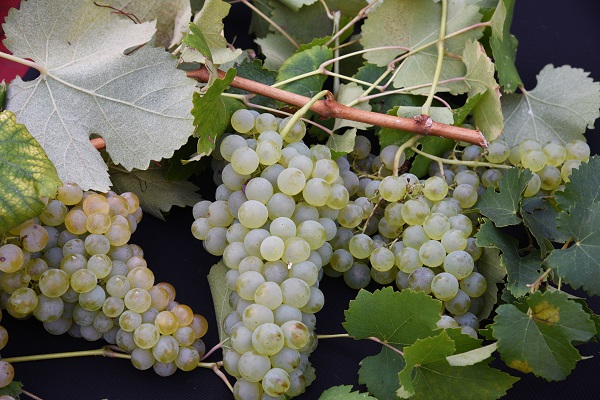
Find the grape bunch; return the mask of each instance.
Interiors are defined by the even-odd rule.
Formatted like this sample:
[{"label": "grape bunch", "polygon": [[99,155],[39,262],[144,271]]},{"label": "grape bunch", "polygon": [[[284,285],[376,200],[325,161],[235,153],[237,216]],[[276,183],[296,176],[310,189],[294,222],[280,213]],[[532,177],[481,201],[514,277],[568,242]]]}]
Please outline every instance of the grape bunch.
[{"label": "grape bunch", "polygon": [[[58,188],[56,198],[49,201],[40,215],[10,230],[0,249],[0,307],[16,318],[25,318],[33,314],[50,334],[67,334],[93,341],[101,338],[131,354],[132,364],[139,369],[153,368],[160,376],[169,376],[178,369],[188,371],[194,369],[206,351],[201,338],[208,328],[204,317],[193,313],[190,307],[175,301],[175,289],[168,283],[155,283],[154,273],[148,267],[142,250],[138,245],[128,243],[142,217],[142,213],[137,196],[129,191],[120,195],[113,192],[102,194],[84,191],[77,185],[68,183]],[[7,336],[0,329],[0,338],[5,344]]]}]

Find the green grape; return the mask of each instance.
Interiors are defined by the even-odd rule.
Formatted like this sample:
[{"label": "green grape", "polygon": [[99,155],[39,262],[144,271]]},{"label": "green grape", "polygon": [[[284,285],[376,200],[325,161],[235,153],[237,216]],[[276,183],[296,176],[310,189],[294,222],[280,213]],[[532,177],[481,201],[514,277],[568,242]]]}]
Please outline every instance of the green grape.
[{"label": "green grape", "polygon": [[546,165],[543,169],[537,172],[540,179],[540,189],[551,191],[557,189],[562,183],[562,178],[560,170],[556,166]]},{"label": "green grape", "polygon": [[548,143],[543,147],[544,154],[546,155],[547,164],[555,167],[559,167],[563,164],[566,159],[567,155],[566,147],[558,142],[552,141]]},{"label": "green grape", "polygon": [[132,288],[125,294],[124,301],[125,305],[128,309],[138,313],[142,313],[149,309],[152,301],[151,297],[147,290],[140,288]]},{"label": "green grape", "polygon": [[262,383],[262,387],[264,391],[267,395],[272,396],[278,398],[283,395],[289,390],[290,386],[290,379],[288,373],[282,369],[278,368],[272,368],[267,372],[263,378]]},{"label": "green grape", "polygon": [[139,348],[146,349],[150,349],[155,346],[158,342],[161,336],[157,328],[153,324],[149,323],[141,323],[133,332],[133,338],[135,343]]},{"label": "green grape", "polygon": [[263,140],[258,142],[255,152],[256,152],[260,165],[273,165],[278,162],[281,156],[281,146],[275,142],[271,140]]},{"label": "green grape", "polygon": [[429,206],[425,203],[421,201],[411,199],[405,202],[403,207],[401,211],[402,219],[408,224],[413,226],[422,224],[426,217],[430,214],[430,210]]},{"label": "green grape", "polygon": [[[537,194],[539,191],[541,187],[541,180],[539,176],[539,175],[534,172],[524,191],[524,197],[531,197]],[[561,173],[562,175],[562,170]]]},{"label": "green grape", "polygon": [[68,212],[67,206],[58,200],[50,200],[46,206],[42,211],[39,216],[40,220],[44,225],[53,226],[58,226],[63,223]]},{"label": "green grape", "polygon": [[304,187],[306,183],[306,178],[303,172],[297,168],[290,167],[285,169],[281,172],[277,178],[277,186],[282,193],[292,196],[297,194],[301,192]]},{"label": "green grape", "polygon": [[[301,141],[305,135],[306,131],[306,126],[302,120],[297,120],[285,136],[283,140],[288,143],[295,143]],[[280,133],[286,125],[291,121],[291,117],[286,117],[279,123],[279,128]]]},{"label": "green grape", "polygon": [[87,221],[87,216],[82,209],[73,208],[66,214],[64,224],[68,231],[72,233],[77,235],[86,233],[87,231],[86,225]]},{"label": "green grape", "polygon": [[371,143],[369,139],[365,136],[361,135],[357,135],[355,139],[354,148],[349,154],[352,158],[359,160],[364,159],[368,157],[371,151]]},{"label": "green grape", "polygon": [[589,145],[585,142],[581,140],[574,140],[567,143],[566,148],[566,160],[578,160],[583,162],[587,162],[589,158],[590,154],[590,149]]},{"label": "green grape", "polygon": [[234,130],[240,133],[246,133],[250,131],[254,128],[255,120],[254,116],[249,110],[245,109],[239,109],[234,112],[231,117],[231,124]]},{"label": "green grape", "polygon": [[453,298],[457,293],[459,289],[459,284],[457,278],[453,275],[447,272],[443,272],[438,274],[432,279],[431,284],[431,291],[436,298],[443,301],[447,301]]},{"label": "green grape", "polygon": [[241,378],[250,382],[259,382],[271,368],[270,360],[268,356],[260,354],[255,351],[248,351],[241,356],[238,363],[238,368]]},{"label": "green grape", "polygon": [[259,304],[253,303],[248,305],[243,312],[242,317],[243,324],[249,329],[253,331],[259,326],[266,323],[274,323],[274,313],[269,308]]},{"label": "green grape", "polygon": [[12,244],[8,243],[1,246],[0,249],[0,271],[7,273],[12,273],[17,271],[21,269],[24,264],[25,257],[23,251],[19,246]]},{"label": "green grape", "polygon": [[450,224],[451,229],[457,229],[461,231],[465,234],[465,237],[469,237],[473,230],[473,224],[470,218],[463,214],[457,214],[459,215],[451,216],[448,220]]},{"label": "green grape", "polygon": [[223,169],[221,173],[222,183],[229,189],[235,191],[242,189],[242,185],[251,177],[248,175],[240,174],[234,170],[232,164],[228,163]]},{"label": "green grape", "polygon": [[104,314],[111,318],[115,318],[119,317],[124,310],[124,301],[120,298],[111,296],[106,298],[102,306],[102,310]]},{"label": "green grape", "polygon": [[318,208],[309,204],[305,202],[299,202],[296,206],[296,208],[291,218],[294,222],[298,225],[303,222],[309,220],[316,221],[319,217],[319,212]]},{"label": "green grape", "polygon": [[445,198],[448,192],[448,185],[445,180],[440,177],[432,176],[425,181],[423,188],[423,193],[426,197],[428,199],[432,201],[439,201]]},{"label": "green grape", "polygon": [[265,278],[259,273],[254,271],[248,271],[240,274],[236,282],[236,291],[240,296],[242,298],[246,300],[253,300],[255,291],[259,286],[265,282]]},{"label": "green grape", "polygon": [[48,233],[44,227],[36,224],[32,224],[25,227],[19,232],[22,249],[29,252],[34,252],[41,251],[46,245],[48,243],[49,237]]},{"label": "green grape", "polygon": [[499,169],[491,168],[493,169],[488,169],[484,171],[481,177],[481,182],[485,188],[490,188],[488,187],[496,188],[498,187],[498,183],[501,178],[503,174]]},{"label": "green grape", "polygon": [[96,286],[97,282],[97,278],[95,274],[90,270],[84,268],[76,271],[71,275],[70,282],[72,288],[78,293],[83,293],[87,292],[91,290]]},{"label": "green grape", "polygon": [[284,345],[284,335],[282,329],[277,325],[273,323],[266,323],[257,327],[252,333],[252,345],[256,351],[260,354],[269,356],[274,355],[282,349]]},{"label": "green grape", "polygon": [[470,254],[465,251],[459,250],[451,252],[447,255],[443,263],[443,267],[446,272],[454,275],[456,279],[460,280],[470,275],[474,268],[474,261]]},{"label": "green grape", "polygon": [[309,243],[301,237],[293,237],[285,240],[284,243],[284,252],[281,258],[285,263],[296,263],[307,260],[310,254],[311,249]]},{"label": "green grape", "polygon": [[457,173],[455,176],[454,182],[458,185],[465,184],[470,185],[476,188],[479,186],[480,181],[479,177],[476,172],[469,170],[465,170]]},{"label": "green grape", "polygon": [[195,369],[198,365],[201,359],[201,355],[199,354],[198,350],[193,347],[189,346],[180,346],[177,358],[174,361],[177,368],[183,371],[191,371]]},{"label": "green grape", "polygon": [[223,255],[224,251],[227,246],[227,241],[226,237],[227,229],[220,227],[213,227],[208,231],[205,239],[203,242],[203,246],[206,251],[214,255],[220,256]]},{"label": "green grape", "polygon": [[395,256],[392,251],[385,247],[374,248],[369,258],[369,259],[373,268],[378,271],[382,272],[391,270],[394,266],[395,262]]},{"label": "green grape", "polygon": [[[374,247],[372,239],[368,235],[360,233],[356,235],[352,236],[348,243],[348,249],[354,258],[360,259],[364,259],[368,258],[373,251]],[[344,272],[343,270],[339,272]]]},{"label": "green grape", "polygon": [[310,288],[308,284],[304,281],[300,279],[296,278],[288,278],[281,283],[281,288],[283,300],[283,303],[290,306],[298,308],[305,306],[310,298]]},{"label": "green grape", "polygon": [[68,206],[74,205],[80,202],[83,196],[83,192],[81,188],[75,183],[67,182],[57,188],[57,194],[56,196],[57,200]]},{"label": "green grape", "polygon": [[446,251],[443,245],[439,241],[435,240],[429,240],[421,245],[419,249],[419,257],[422,263],[426,266],[432,268],[442,265],[446,256]]},{"label": "green grape", "polygon": [[406,247],[411,247],[417,249],[421,248],[421,245],[430,239],[425,232],[421,225],[414,225],[406,228],[402,233],[402,239]]},{"label": "green grape", "polygon": [[435,274],[432,270],[426,267],[418,267],[409,274],[408,281],[408,287],[415,291],[422,291],[428,294],[432,291],[431,285],[434,278]]},{"label": "green grape", "polygon": [[461,184],[455,187],[453,192],[452,197],[457,200],[462,208],[467,209],[471,208],[477,202],[478,196],[476,188],[468,184]]},{"label": "green grape", "polygon": [[258,133],[262,133],[262,132],[270,130],[275,131],[278,129],[278,125],[277,118],[273,114],[267,113],[261,113],[255,120],[255,128]]},{"label": "green grape", "polygon": [[[399,148],[399,146],[391,144],[385,147],[380,151],[380,156],[381,162],[384,167],[389,170],[393,170],[395,156]],[[399,166],[403,165],[405,161],[405,153],[403,152],[399,160]]]},{"label": "green grape", "polygon": [[521,163],[524,168],[527,168],[534,172],[540,171],[546,164],[546,156],[542,149],[530,149],[521,154]]},{"label": "green grape", "polygon": [[29,288],[22,287],[15,290],[10,296],[8,302],[7,307],[9,306],[15,312],[20,315],[26,316],[34,311],[39,302],[37,294],[33,289]]},{"label": "green grape", "polygon": [[305,186],[302,191],[303,198],[307,203],[317,207],[326,205],[328,199],[332,192],[331,185],[323,179],[319,178],[312,178],[307,181]]},{"label": "green grape", "polygon": [[302,280],[310,286],[316,283],[318,279],[318,270],[316,266],[313,262],[307,260],[298,263],[292,264],[289,270],[289,278],[297,278]]},{"label": "green grape", "polygon": [[401,177],[395,176],[386,176],[381,182],[379,186],[379,193],[383,199],[389,202],[396,202],[402,199],[406,195],[406,191],[407,183],[405,179]]},{"label": "green grape", "polygon": [[302,322],[295,320],[291,320],[286,322],[281,325],[281,329],[284,336],[285,346],[289,348],[298,350],[304,348],[308,343],[310,339],[311,334],[309,329]]},{"label": "green grape", "polygon": [[282,291],[280,285],[275,282],[270,281],[266,281],[257,287],[254,294],[254,301],[258,304],[265,306],[273,311],[283,303],[283,296]]},{"label": "green grape", "polygon": [[473,272],[464,278],[460,282],[460,287],[468,296],[473,297],[480,297],[486,292],[487,288],[487,281],[485,277],[481,274],[477,272]]},{"label": "green grape", "polygon": [[508,159],[510,151],[510,148],[507,143],[499,139],[495,139],[497,140],[489,141],[487,151],[485,154],[485,158],[491,163],[498,164],[502,163]]},{"label": "green grape", "polygon": [[269,236],[262,241],[260,245],[260,253],[262,258],[268,261],[274,261],[278,260],[283,256],[285,248],[284,241],[283,239],[277,236]]},{"label": "green grape", "polygon": [[101,309],[106,298],[106,293],[101,286],[95,286],[93,289],[87,292],[79,294],[79,303],[81,307],[89,311],[96,311]]},{"label": "green grape", "polygon": [[399,270],[402,272],[409,274],[415,270],[423,265],[419,255],[419,251],[417,249],[409,247],[404,247],[397,252],[395,258],[395,263]]},{"label": "green grape", "polygon": [[422,225],[425,232],[427,236],[435,240],[440,240],[444,234],[451,228],[451,224],[448,217],[443,214],[439,213],[430,213],[424,220]]},{"label": "green grape", "polygon": [[95,234],[102,234],[106,233],[109,229],[111,224],[110,216],[108,214],[101,212],[97,212],[87,215],[87,218],[85,222],[85,226],[88,232]]},{"label": "green grape", "polygon": [[[50,322],[56,320],[62,316],[64,309],[64,302],[60,297],[56,298],[51,298],[41,294],[38,297],[38,301],[37,305],[33,311],[35,318],[42,322]],[[0,342],[0,349],[4,347]]]},{"label": "green grape", "polygon": [[343,249],[336,249],[332,254],[330,262],[331,267],[336,271],[341,272],[345,272],[349,270],[353,266],[354,258],[351,253],[347,250]]},{"label": "green grape", "polygon": [[570,176],[572,173],[573,169],[578,169],[581,164],[581,160],[576,160],[572,159],[574,160],[568,160],[562,165],[561,170],[561,174],[562,178],[565,183],[570,181]]},{"label": "green grape", "polygon": [[438,321],[436,322],[436,326],[440,329],[445,329],[458,328],[459,326],[455,319],[452,317],[448,315],[442,315]]},{"label": "green grape", "polygon": [[464,231],[457,229],[451,229],[445,232],[440,241],[444,247],[447,253],[459,250],[464,250],[468,244],[467,237]]},{"label": "green grape", "polygon": [[296,168],[302,171],[307,180],[311,177],[314,166],[314,161],[308,156],[303,154],[299,154],[290,160],[288,164],[288,168]]},{"label": "green grape", "polygon": [[460,315],[465,313],[468,311],[471,304],[471,300],[469,296],[462,290],[458,289],[457,294],[452,298],[450,300],[444,301],[444,306],[446,310],[452,314],[456,315]]},{"label": "green grape", "polygon": [[521,159],[526,152],[532,150],[541,151],[539,150],[543,151],[543,147],[542,146],[537,140],[531,139],[527,139],[518,144],[518,152]]}]

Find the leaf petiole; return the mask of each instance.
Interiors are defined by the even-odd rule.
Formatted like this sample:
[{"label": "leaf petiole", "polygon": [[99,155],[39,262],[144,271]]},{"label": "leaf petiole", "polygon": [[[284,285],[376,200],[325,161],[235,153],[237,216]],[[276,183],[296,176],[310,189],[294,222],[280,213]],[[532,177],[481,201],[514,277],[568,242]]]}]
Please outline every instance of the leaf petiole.
[{"label": "leaf petiole", "polygon": [[0,51],[0,58],[3,58],[11,61],[16,62],[34,69],[38,70],[40,73],[40,75],[44,77],[48,75],[48,70],[43,66],[35,62],[31,61],[6,53]]},{"label": "leaf petiole", "polygon": [[322,90],[314,96],[303,106],[299,110],[295,112],[280,133],[281,136],[284,140],[287,135],[291,129],[299,119],[301,119],[304,114],[309,111],[310,108],[323,96],[330,94],[329,90]]}]

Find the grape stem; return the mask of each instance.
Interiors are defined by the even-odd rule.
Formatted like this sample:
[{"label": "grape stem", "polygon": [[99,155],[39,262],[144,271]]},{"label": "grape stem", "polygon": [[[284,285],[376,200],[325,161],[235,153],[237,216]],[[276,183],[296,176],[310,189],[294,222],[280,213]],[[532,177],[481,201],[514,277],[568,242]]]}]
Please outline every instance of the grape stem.
[{"label": "grape stem", "polygon": [[105,346],[99,349],[79,351],[44,354],[25,356],[1,358],[2,360],[11,363],[55,359],[56,359],[91,356],[101,356],[113,358],[130,359],[132,355],[115,351],[109,346]]},{"label": "grape stem", "polygon": [[495,164],[486,162],[476,161],[468,161],[447,159],[435,156],[427,153],[421,150],[414,146],[410,146],[411,150],[420,155],[422,155],[434,161],[452,165],[465,165],[469,167],[484,167],[500,169],[509,169],[514,167],[510,165],[500,164]]},{"label": "grape stem", "polygon": [[[346,119],[378,126],[407,131],[423,135],[431,135],[438,136],[479,145],[486,148],[488,143],[480,131],[435,122],[428,116],[418,116],[414,118],[406,118],[357,109],[343,105],[333,99],[332,95],[325,100],[316,101],[309,109],[324,118],[333,118]],[[230,86],[268,97],[299,107],[306,105],[310,100],[310,98],[273,87],[241,77],[235,77]],[[210,75],[209,71],[204,66],[199,69],[187,72],[187,76],[202,82],[208,82]],[[218,75],[223,77],[225,73],[219,70]]]},{"label": "grape stem", "polygon": [[21,392],[27,396],[35,400],[43,400],[43,399],[21,388]]},{"label": "grape stem", "polygon": [[290,131],[297,121],[301,119],[304,114],[309,110],[312,105],[318,101],[318,99],[324,96],[331,96],[331,94],[328,90],[324,90],[319,92],[297,111],[293,115],[281,131],[280,134],[284,141],[286,137]]},{"label": "grape stem", "polygon": [[[381,340],[375,337],[367,337],[366,339],[374,341],[384,346],[389,348],[393,351],[397,353],[402,356],[405,354],[400,350],[396,348],[388,343]],[[316,336],[318,340],[324,339],[343,338],[347,338],[356,339],[348,334],[330,334],[328,335],[320,334]]]},{"label": "grape stem", "polygon": [[203,360],[207,358],[213,353],[217,350],[223,347],[223,345],[226,341],[227,339],[225,340],[220,342],[212,348],[203,356],[201,360]]},{"label": "grape stem", "polygon": [[422,135],[415,135],[415,136],[411,138],[401,145],[399,147],[394,157],[393,170],[393,174],[394,176],[398,176],[400,167],[401,167],[400,162],[401,155],[402,155],[406,148],[413,146],[416,142],[422,138]]}]

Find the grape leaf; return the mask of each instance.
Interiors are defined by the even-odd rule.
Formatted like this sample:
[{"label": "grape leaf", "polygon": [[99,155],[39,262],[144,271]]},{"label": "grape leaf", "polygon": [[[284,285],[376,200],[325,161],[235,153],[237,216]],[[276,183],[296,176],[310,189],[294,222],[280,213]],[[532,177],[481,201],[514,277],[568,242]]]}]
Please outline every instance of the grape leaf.
[{"label": "grape leaf", "polygon": [[374,3],[374,0],[325,0],[328,6],[331,11],[337,10],[341,11],[342,15],[352,17],[356,16],[360,11],[370,3]]},{"label": "grape leaf", "polygon": [[534,283],[538,278],[542,272],[542,261],[539,254],[531,253],[523,257],[519,256],[518,239],[501,233],[499,229],[495,227],[490,220],[484,218],[484,223],[481,224],[479,231],[476,235],[476,243],[480,247],[496,248],[502,252],[501,259],[501,265],[507,270],[507,287],[515,297],[522,297],[530,291],[528,285]]},{"label": "grape leaf", "polygon": [[555,249],[548,257],[546,261],[550,267],[555,269],[557,275],[561,277],[574,288],[582,287],[589,295],[600,295],[600,282],[598,278],[600,274],[600,232],[598,228],[600,221],[600,203],[593,203],[589,205],[576,203],[568,212],[562,211],[558,218],[558,230],[574,240],[574,244],[566,249]]},{"label": "grape leaf", "polygon": [[[451,356],[456,350],[454,342],[445,330],[436,336],[418,340],[412,345],[405,348],[404,353],[406,364],[405,368],[399,373],[400,388],[397,393],[398,397],[404,398],[427,399],[442,399],[455,400],[464,399],[465,393],[469,393],[473,398],[490,400],[500,398],[518,379],[498,370],[489,367],[486,362],[466,366],[454,367],[449,364],[445,357]],[[485,385],[480,384],[485,381]]]},{"label": "grape leaf", "polygon": [[212,55],[210,47],[207,42],[201,30],[198,26],[194,24],[189,25],[190,32],[183,41],[184,44],[193,50],[196,50],[202,54],[200,55],[194,55],[191,57],[187,55],[188,53],[182,54],[182,59],[186,62],[202,62],[202,57],[207,58],[212,61]]},{"label": "grape leaf", "polygon": [[346,385],[342,386],[335,386],[328,389],[323,392],[319,398],[319,400],[378,400],[366,393],[355,392],[357,391],[351,392],[353,386]]},{"label": "grape leaf", "polygon": [[514,62],[518,43],[517,39],[510,33],[510,27],[512,22],[515,0],[500,0],[497,5],[493,15],[490,21],[492,25],[492,33],[489,40],[496,67],[498,71],[499,82],[506,93],[511,93],[515,91],[517,87],[523,85]]},{"label": "grape leaf", "polygon": [[342,135],[332,134],[327,141],[326,144],[331,150],[332,155],[332,159],[336,159],[350,152],[354,149],[355,140],[356,136],[356,128],[346,130]]},{"label": "grape leaf", "polygon": [[0,185],[2,192],[0,199],[0,235],[8,231],[23,222],[40,214],[46,205],[40,197],[54,197],[57,188],[61,183],[56,170],[41,146],[27,130],[25,126],[17,123],[15,115],[9,111],[1,111],[0,116]]},{"label": "grape leaf", "polygon": [[475,206],[484,215],[494,222],[497,227],[501,227],[515,225],[521,223],[521,218],[519,215],[520,207],[524,192],[527,185],[532,176],[531,171],[527,169],[521,170],[518,168],[510,168],[504,172],[498,183],[498,193],[494,187],[488,188],[479,198]]},{"label": "grape leaf", "polygon": [[454,354],[446,357],[446,359],[451,366],[467,366],[476,364],[490,358],[497,348],[497,342],[492,343],[492,344],[474,349],[466,352]]},{"label": "grape leaf", "polygon": [[[347,105],[362,95],[365,89],[353,82],[346,84],[341,84],[336,95],[336,100],[343,105]],[[372,125],[360,122],[342,119],[336,119],[333,130],[336,130],[343,127],[353,127],[361,130],[365,130],[372,126]],[[371,105],[366,100],[351,107],[366,111],[371,111]]]},{"label": "grape leaf", "polygon": [[4,80],[3,79],[1,83],[0,81],[0,111],[3,111],[4,109],[4,104],[7,88],[7,86]]},{"label": "grape leaf", "polygon": [[162,49],[145,46],[127,56],[122,52],[150,40],[155,31],[154,23],[133,24],[129,19],[112,13],[110,9],[98,7],[87,1],[32,0],[22,4],[20,10],[11,9],[4,26],[7,37],[3,43],[17,56],[32,59],[46,68],[47,74],[27,83],[16,77],[9,86],[7,106],[41,144],[56,167],[61,179],[77,183],[84,189],[109,190],[110,182],[105,162],[89,140],[90,134],[96,133],[103,137],[112,160],[130,170],[134,168],[146,169],[151,161],[169,157],[185,142],[193,130],[189,104],[196,81],[186,77],[184,72],[175,68],[176,60]]},{"label": "grape leaf", "polygon": [[[219,65],[234,60],[242,54],[241,49],[232,50],[228,47],[227,42],[222,33],[224,28],[223,19],[228,15],[231,5],[222,0],[206,0],[200,12],[194,18],[194,22],[201,32],[200,36],[197,31],[194,34],[197,38],[202,36],[210,50],[210,53],[213,63]],[[187,39],[186,44],[190,45]]]},{"label": "grape leaf", "polygon": [[[521,207],[521,214],[523,222],[535,238],[541,250],[543,256],[547,255],[554,248],[551,242],[564,243],[568,238],[566,235],[558,230],[557,223],[559,212],[546,198],[534,196],[536,197],[524,198]],[[556,195],[561,192],[555,192]]]},{"label": "grape leaf", "polygon": [[[237,73],[236,76],[243,77],[269,86],[275,83],[276,77],[276,72],[263,68],[263,64],[261,60],[256,59],[252,61],[244,61],[236,66]],[[264,96],[256,95],[251,98],[251,103],[276,108],[275,100]],[[235,88],[230,88],[229,93],[249,95],[250,92]]]},{"label": "grape leaf", "polygon": [[262,52],[265,57],[264,66],[271,70],[278,70],[283,64],[287,60],[295,53],[296,49],[292,43],[280,33],[269,33],[263,38],[258,38],[254,40],[260,47]]},{"label": "grape leaf", "polygon": [[23,391],[22,389],[23,385],[22,382],[12,380],[7,386],[0,388],[0,395],[5,396],[9,396],[13,397],[18,400],[20,399],[20,395],[21,395]]},{"label": "grape leaf", "polygon": [[466,42],[462,55],[462,60],[466,67],[466,72],[463,80],[468,87],[468,95],[471,96],[485,92],[490,89],[496,90],[499,86],[494,77],[494,65],[485,52],[482,45],[476,40],[471,39]]},{"label": "grape leaf", "polygon": [[398,373],[404,368],[405,364],[404,359],[397,353],[386,347],[382,347],[381,352],[377,355],[364,358],[360,363],[359,376],[359,383],[366,385],[369,392],[379,400],[395,400],[398,387]]},{"label": "grape leaf", "polygon": [[531,372],[548,380],[560,380],[565,379],[581,356],[571,343],[573,341],[587,341],[596,333],[594,324],[590,317],[577,302],[568,299],[567,295],[558,291],[542,293],[538,291],[524,299],[524,305],[529,308],[529,312],[512,304],[505,304],[498,307],[497,314],[492,325],[493,335],[498,341],[498,350],[502,358],[508,366],[526,373]]},{"label": "grape leaf", "polygon": [[487,284],[486,292],[482,295],[483,303],[481,310],[478,312],[477,316],[480,321],[487,318],[497,303],[498,285],[496,284],[503,283],[507,273],[505,268],[502,264],[499,252],[497,249],[491,248],[482,248],[482,254],[476,263],[479,272],[486,278]]},{"label": "grape leaf", "polygon": [[516,145],[526,139],[533,139],[541,143],[555,140],[564,144],[575,139],[583,139],[583,134],[587,128],[593,128],[594,120],[600,116],[600,83],[593,81],[585,71],[567,66],[557,68],[547,64],[537,76],[537,85],[534,89],[523,94],[509,94],[502,97],[502,109],[505,120],[504,140],[511,146]]},{"label": "grape leaf", "polygon": [[318,0],[277,0],[277,2],[282,4],[294,11],[296,11],[300,10],[303,6],[310,5],[316,2]]},{"label": "grape leaf", "polygon": [[572,205],[579,204],[591,204],[600,202],[600,156],[595,155],[591,157],[587,163],[582,163],[578,169],[574,169],[571,176],[569,177],[570,181],[566,183],[564,191],[556,191],[554,194],[559,207],[566,212]]},{"label": "grape leaf", "polygon": [[127,13],[131,13],[141,21],[148,21],[157,20],[156,44],[168,48],[180,42],[187,29],[192,16],[192,12],[190,2],[186,0],[171,0],[163,1],[155,0],[151,1],[143,0],[110,0],[108,4]]},{"label": "grape leaf", "polygon": [[173,205],[183,207],[188,206],[192,206],[202,199],[200,195],[196,193],[198,187],[188,181],[169,181],[166,177],[164,168],[151,168],[146,170],[134,170],[130,172],[122,172],[116,171],[110,174],[113,180],[113,190],[119,193],[130,191],[136,194],[140,200],[140,205],[144,211],[160,219],[164,220],[163,212],[168,212]]},{"label": "grape leaf", "polygon": [[[419,0],[387,0],[370,13],[362,28],[361,42],[365,49],[383,46],[401,46],[413,50],[428,43],[434,43],[439,36],[441,4],[431,1],[424,2]],[[409,87],[421,85],[429,85],[432,81],[438,56],[436,48],[432,45],[408,57],[398,68],[398,73],[394,80],[394,87]],[[463,0],[449,0],[448,5],[447,25],[446,29],[447,35],[479,22],[481,18],[478,7]],[[461,61],[451,57],[445,57],[437,90],[455,93],[463,93],[469,89],[463,82],[443,82],[449,79],[463,77],[465,73],[465,66]],[[452,54],[462,54],[467,39],[478,39],[484,30],[478,28],[469,30],[445,41],[446,52]],[[398,56],[406,52],[406,49],[388,50],[367,52],[364,56],[366,60],[379,66],[385,66]],[[428,93],[429,87],[412,89],[410,93]]]},{"label": "grape leaf", "polygon": [[231,114],[243,106],[239,101],[229,98],[220,96],[223,92],[233,80],[236,74],[236,70],[232,68],[227,71],[226,76],[222,79],[215,79],[214,81],[204,94],[194,93],[192,114],[194,117],[194,124],[196,127],[195,136],[199,137],[197,150],[200,157],[211,154],[215,147],[218,137],[227,129],[230,124]]},{"label": "grape leaf", "polygon": [[476,103],[473,108],[473,119],[475,127],[479,129],[484,135],[488,141],[494,140],[503,133],[504,127],[504,117],[502,113],[500,90],[489,88]]},{"label": "grape leaf", "polygon": [[[316,46],[303,51],[296,53],[284,61],[278,72],[277,78],[277,82],[281,82],[315,70],[324,62],[333,57],[333,52],[329,49],[323,46]],[[294,93],[313,98],[321,89],[326,79],[325,75],[320,74],[302,78],[280,86],[279,88]]]},{"label": "grape leaf", "polygon": [[483,93],[479,93],[472,96],[468,97],[463,106],[459,108],[456,108],[452,110],[454,117],[454,124],[458,126],[464,123],[464,122],[468,117],[471,113],[477,104],[483,97]]},{"label": "grape leaf", "polygon": [[[276,23],[299,44],[304,44],[312,42],[316,38],[321,38],[332,34],[333,30],[333,21],[329,19],[322,5],[318,2],[311,1],[311,4],[302,7],[298,9],[292,9],[287,7],[279,2],[270,1],[272,8],[271,15],[271,19]],[[270,27],[272,31],[275,32],[274,28]]]},{"label": "grape leaf", "polygon": [[212,266],[208,275],[208,280],[211,293],[215,310],[216,319],[218,324],[219,339],[221,342],[228,338],[223,328],[223,322],[226,316],[233,310],[229,303],[229,299],[231,291],[225,284],[226,280],[225,276],[229,269],[222,260]]},{"label": "grape leaf", "polygon": [[419,338],[430,336],[436,327],[436,323],[439,319],[441,311],[441,303],[422,292],[415,292],[408,290],[397,292],[389,286],[371,293],[365,290],[361,290],[355,299],[350,302],[349,309],[344,312],[346,320],[343,325],[349,334],[357,339],[376,337],[385,342],[398,347],[409,345]]}]

